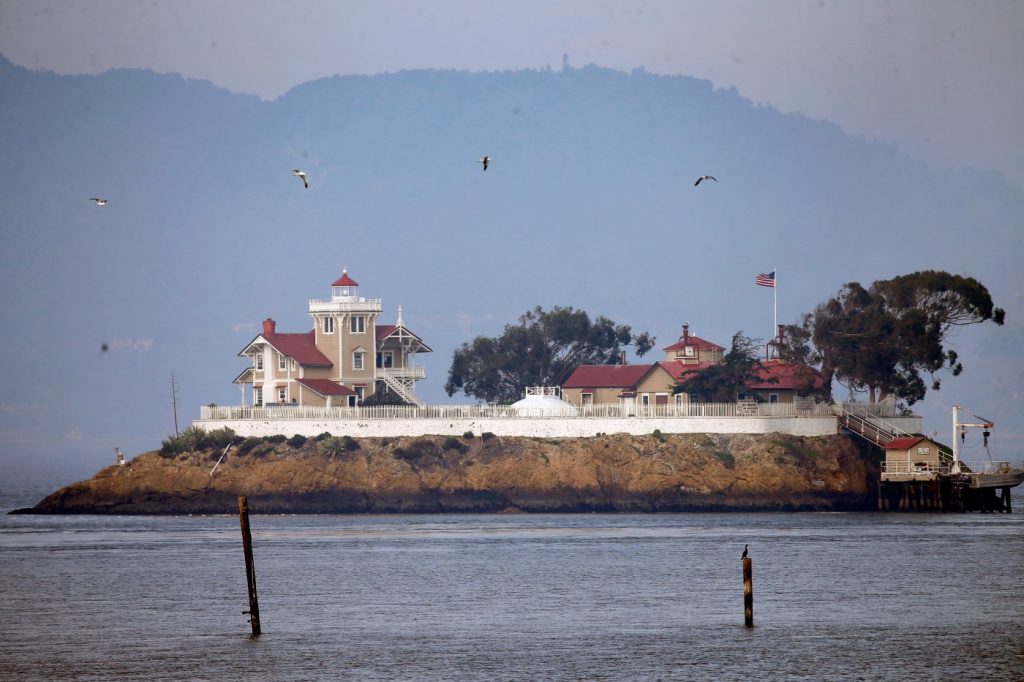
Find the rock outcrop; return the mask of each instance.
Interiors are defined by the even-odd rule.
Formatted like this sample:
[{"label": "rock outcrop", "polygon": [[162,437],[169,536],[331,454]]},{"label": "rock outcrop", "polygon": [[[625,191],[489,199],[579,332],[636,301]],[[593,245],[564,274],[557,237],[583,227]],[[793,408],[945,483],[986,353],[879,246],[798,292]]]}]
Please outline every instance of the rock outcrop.
[{"label": "rock outcrop", "polygon": [[323,513],[671,511],[807,510],[873,509],[876,469],[858,449],[858,444],[844,436],[809,438],[781,435],[667,435],[632,436],[618,434],[588,438],[555,440],[499,437],[449,438],[439,436],[362,439],[336,454],[325,454],[313,438],[300,447],[262,442],[244,453],[235,445],[211,475],[221,449],[172,455],[148,452],[123,465],[107,467],[90,479],[58,490],[24,513],[178,514],[189,513],[231,513],[237,510],[237,495],[246,495],[253,513]]}]

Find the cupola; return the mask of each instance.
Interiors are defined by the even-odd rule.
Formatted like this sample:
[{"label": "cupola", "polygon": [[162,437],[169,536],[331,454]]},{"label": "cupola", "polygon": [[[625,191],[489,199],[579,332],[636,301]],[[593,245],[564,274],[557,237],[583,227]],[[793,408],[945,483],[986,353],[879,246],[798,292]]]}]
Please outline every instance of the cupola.
[{"label": "cupola", "polygon": [[358,295],[358,288],[359,284],[348,275],[347,269],[343,269],[342,276],[332,283],[332,301],[355,299]]}]

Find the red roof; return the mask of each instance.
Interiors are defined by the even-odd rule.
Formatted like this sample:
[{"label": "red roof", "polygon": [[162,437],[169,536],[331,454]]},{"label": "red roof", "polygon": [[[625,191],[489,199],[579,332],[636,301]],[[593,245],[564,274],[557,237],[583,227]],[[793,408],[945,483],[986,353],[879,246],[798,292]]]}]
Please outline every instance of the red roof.
[{"label": "red roof", "polygon": [[[762,362],[758,375],[762,380],[749,383],[748,388],[759,390],[784,389],[795,390],[807,387],[807,377],[804,373],[808,369],[801,366],[774,359]],[[824,387],[824,379],[817,371],[811,370],[812,374],[813,389],[818,390]],[[772,378],[776,381],[768,381]]]},{"label": "red roof", "polygon": [[325,397],[330,396],[346,396],[357,395],[355,391],[347,387],[328,379],[321,379],[301,378],[295,380],[310,389]]},{"label": "red roof", "polygon": [[296,360],[301,366],[311,366],[330,367],[334,364],[322,353],[315,347],[315,330],[304,333],[277,333],[263,336],[271,346],[286,356]]},{"label": "red roof", "polygon": [[690,346],[697,350],[725,350],[723,347],[693,335],[689,335],[685,342],[682,338],[676,343],[662,348],[666,351],[679,350],[683,350],[686,346]]},{"label": "red roof", "polygon": [[650,365],[580,365],[564,383],[562,388],[634,388],[640,381],[656,364]]},{"label": "red roof", "polygon": [[358,286],[357,282],[350,278],[346,271],[343,271],[342,277],[332,283],[332,286],[346,286],[351,287]]},{"label": "red roof", "polygon": [[382,340],[391,334],[397,329],[397,325],[376,325],[375,333],[377,342]]},{"label": "red roof", "polygon": [[925,440],[924,436],[910,436],[908,437],[898,438],[888,443],[883,447],[886,449],[901,450],[905,450],[913,447],[921,441]]},{"label": "red roof", "polygon": [[674,380],[678,382],[688,378],[690,375],[713,365],[715,363],[685,363],[681,361],[661,361],[657,363],[670,374]]}]

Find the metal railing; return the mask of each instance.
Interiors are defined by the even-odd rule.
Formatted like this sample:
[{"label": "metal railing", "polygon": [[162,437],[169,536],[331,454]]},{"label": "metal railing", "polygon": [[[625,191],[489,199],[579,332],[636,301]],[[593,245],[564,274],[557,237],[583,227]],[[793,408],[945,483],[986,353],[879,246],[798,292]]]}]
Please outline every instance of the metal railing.
[{"label": "metal railing", "polygon": [[811,407],[796,408],[792,403],[756,403],[756,412],[751,412],[749,406],[739,406],[735,403],[683,403],[664,405],[588,405],[559,408],[514,407],[510,405],[455,405],[340,407],[285,405],[257,406],[203,406],[200,410],[200,420],[252,420],[371,419],[510,419],[533,418],[614,418],[627,417],[660,418],[698,417],[709,418],[767,418],[807,416],[834,416],[833,406],[826,403],[816,403]]}]

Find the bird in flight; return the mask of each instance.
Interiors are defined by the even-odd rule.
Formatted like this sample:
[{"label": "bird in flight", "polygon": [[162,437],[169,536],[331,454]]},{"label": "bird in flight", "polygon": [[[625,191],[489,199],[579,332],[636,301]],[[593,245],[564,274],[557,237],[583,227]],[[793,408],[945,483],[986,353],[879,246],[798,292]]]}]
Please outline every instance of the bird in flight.
[{"label": "bird in flight", "polygon": [[488,156],[487,155],[477,161],[483,164],[483,170],[486,171],[491,160],[491,157]]},{"label": "bird in flight", "polygon": [[745,544],[745,546],[743,552],[741,556],[741,560],[747,558],[748,554],[748,545]]},{"label": "bird in flight", "polygon": [[293,175],[300,178],[304,182],[304,187],[308,189],[308,178],[307,173],[299,169],[293,169]]},{"label": "bird in flight", "polygon": [[708,175],[701,175],[694,184],[694,186],[698,186],[702,181],[708,180],[712,180],[717,182],[717,179],[712,176]]},{"label": "bird in flight", "polygon": [[107,204],[108,200],[103,198],[99,198],[94,197],[89,199],[95,203],[95,204],[99,206],[103,206]]}]

